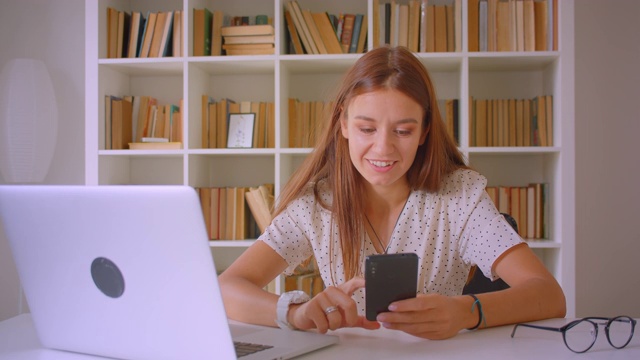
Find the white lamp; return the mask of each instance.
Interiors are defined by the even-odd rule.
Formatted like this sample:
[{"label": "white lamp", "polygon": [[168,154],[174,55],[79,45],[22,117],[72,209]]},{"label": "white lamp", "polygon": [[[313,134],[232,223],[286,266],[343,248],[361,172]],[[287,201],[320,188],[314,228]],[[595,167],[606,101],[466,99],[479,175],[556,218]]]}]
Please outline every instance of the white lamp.
[{"label": "white lamp", "polygon": [[57,126],[58,120],[57,105],[51,79],[44,63],[40,60],[19,58],[11,60],[5,65],[0,74],[0,172],[5,181],[9,183],[30,183],[43,182],[50,166],[57,140]]}]

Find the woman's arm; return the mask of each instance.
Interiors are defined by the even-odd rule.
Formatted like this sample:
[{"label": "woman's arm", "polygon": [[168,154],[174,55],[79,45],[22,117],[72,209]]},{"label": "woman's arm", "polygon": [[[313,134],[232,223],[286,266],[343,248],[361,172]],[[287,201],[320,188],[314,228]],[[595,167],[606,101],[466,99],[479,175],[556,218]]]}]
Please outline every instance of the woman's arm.
[{"label": "woman's arm", "polygon": [[270,247],[262,241],[257,241],[247,249],[218,278],[228,318],[243,322],[271,326],[275,326],[277,295],[268,292],[263,289],[266,285],[280,274],[287,266],[286,261]]},{"label": "woman's arm", "polygon": [[[480,301],[484,316],[480,324],[480,328],[565,316],[566,306],[564,294],[557,282],[526,244],[521,244],[512,247],[500,256],[494,263],[495,273],[502,278],[511,287],[504,290],[476,295]],[[475,327],[479,320],[478,307],[473,305],[475,300],[469,295],[447,296],[435,294],[422,294],[415,298],[396,302],[390,305],[390,312],[381,313],[377,319],[387,328],[401,330],[416,336],[431,339],[446,339],[454,336],[461,330]]]},{"label": "woman's arm", "polygon": [[494,263],[494,272],[508,284],[511,288],[496,292],[478,295],[483,307],[485,317],[488,326],[493,326],[558,317],[564,317],[566,313],[566,302],[564,294],[556,279],[552,276],[532,250],[525,243],[513,247],[500,256]]}]

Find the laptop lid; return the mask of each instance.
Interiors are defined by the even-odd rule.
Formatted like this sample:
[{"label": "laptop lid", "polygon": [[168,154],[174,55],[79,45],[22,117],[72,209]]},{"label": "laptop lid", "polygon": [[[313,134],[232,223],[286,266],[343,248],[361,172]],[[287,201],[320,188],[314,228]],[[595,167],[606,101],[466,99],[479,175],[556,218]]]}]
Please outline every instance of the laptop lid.
[{"label": "laptop lid", "polygon": [[[198,197],[195,189],[185,186],[0,186],[0,217],[10,244],[36,329],[44,347],[128,359],[235,359],[236,355],[219,288]],[[308,351],[336,342],[335,338],[297,331],[303,336],[312,336],[317,344],[304,350]],[[244,335],[244,341],[251,341],[250,332],[265,338],[259,329],[283,333],[277,328],[253,327],[254,331],[236,330]],[[301,350],[287,349],[289,353],[299,355]]]}]

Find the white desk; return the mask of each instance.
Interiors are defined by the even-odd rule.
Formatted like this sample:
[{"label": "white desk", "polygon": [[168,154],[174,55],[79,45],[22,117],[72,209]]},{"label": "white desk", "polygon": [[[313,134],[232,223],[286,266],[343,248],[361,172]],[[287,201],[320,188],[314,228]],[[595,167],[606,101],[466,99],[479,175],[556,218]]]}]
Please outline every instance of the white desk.
[{"label": "white desk", "polygon": [[[597,342],[589,352],[582,354],[576,354],[568,350],[563,342],[561,333],[519,327],[515,338],[509,337],[513,326],[506,326],[472,332],[463,331],[454,338],[438,341],[420,339],[400,332],[386,330],[368,331],[360,329],[342,329],[333,333],[341,337],[339,344],[300,357],[300,359],[347,359],[351,360],[366,359],[460,359],[467,360],[490,359],[541,359],[545,360],[568,359],[640,359],[640,335],[636,333],[630,344],[626,348],[618,350],[611,347],[606,340],[603,327],[600,328]],[[24,314],[0,323],[0,360],[60,360],[105,359],[89,356],[41,348],[29,314]],[[568,320],[553,319],[542,322],[547,326],[560,326]]]}]

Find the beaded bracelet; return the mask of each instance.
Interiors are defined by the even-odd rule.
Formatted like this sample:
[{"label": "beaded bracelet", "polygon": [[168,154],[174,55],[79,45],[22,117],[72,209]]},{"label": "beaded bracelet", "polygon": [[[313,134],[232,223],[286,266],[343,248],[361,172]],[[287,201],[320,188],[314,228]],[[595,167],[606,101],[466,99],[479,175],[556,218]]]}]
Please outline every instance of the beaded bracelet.
[{"label": "beaded bracelet", "polygon": [[473,313],[475,307],[477,306],[479,315],[478,323],[473,327],[472,328],[468,328],[468,330],[474,330],[478,328],[479,328],[483,321],[484,319],[485,326],[486,328],[486,319],[485,319],[481,303],[477,296],[473,294],[467,294],[470,296],[474,299],[474,301],[471,307],[471,312]]}]

